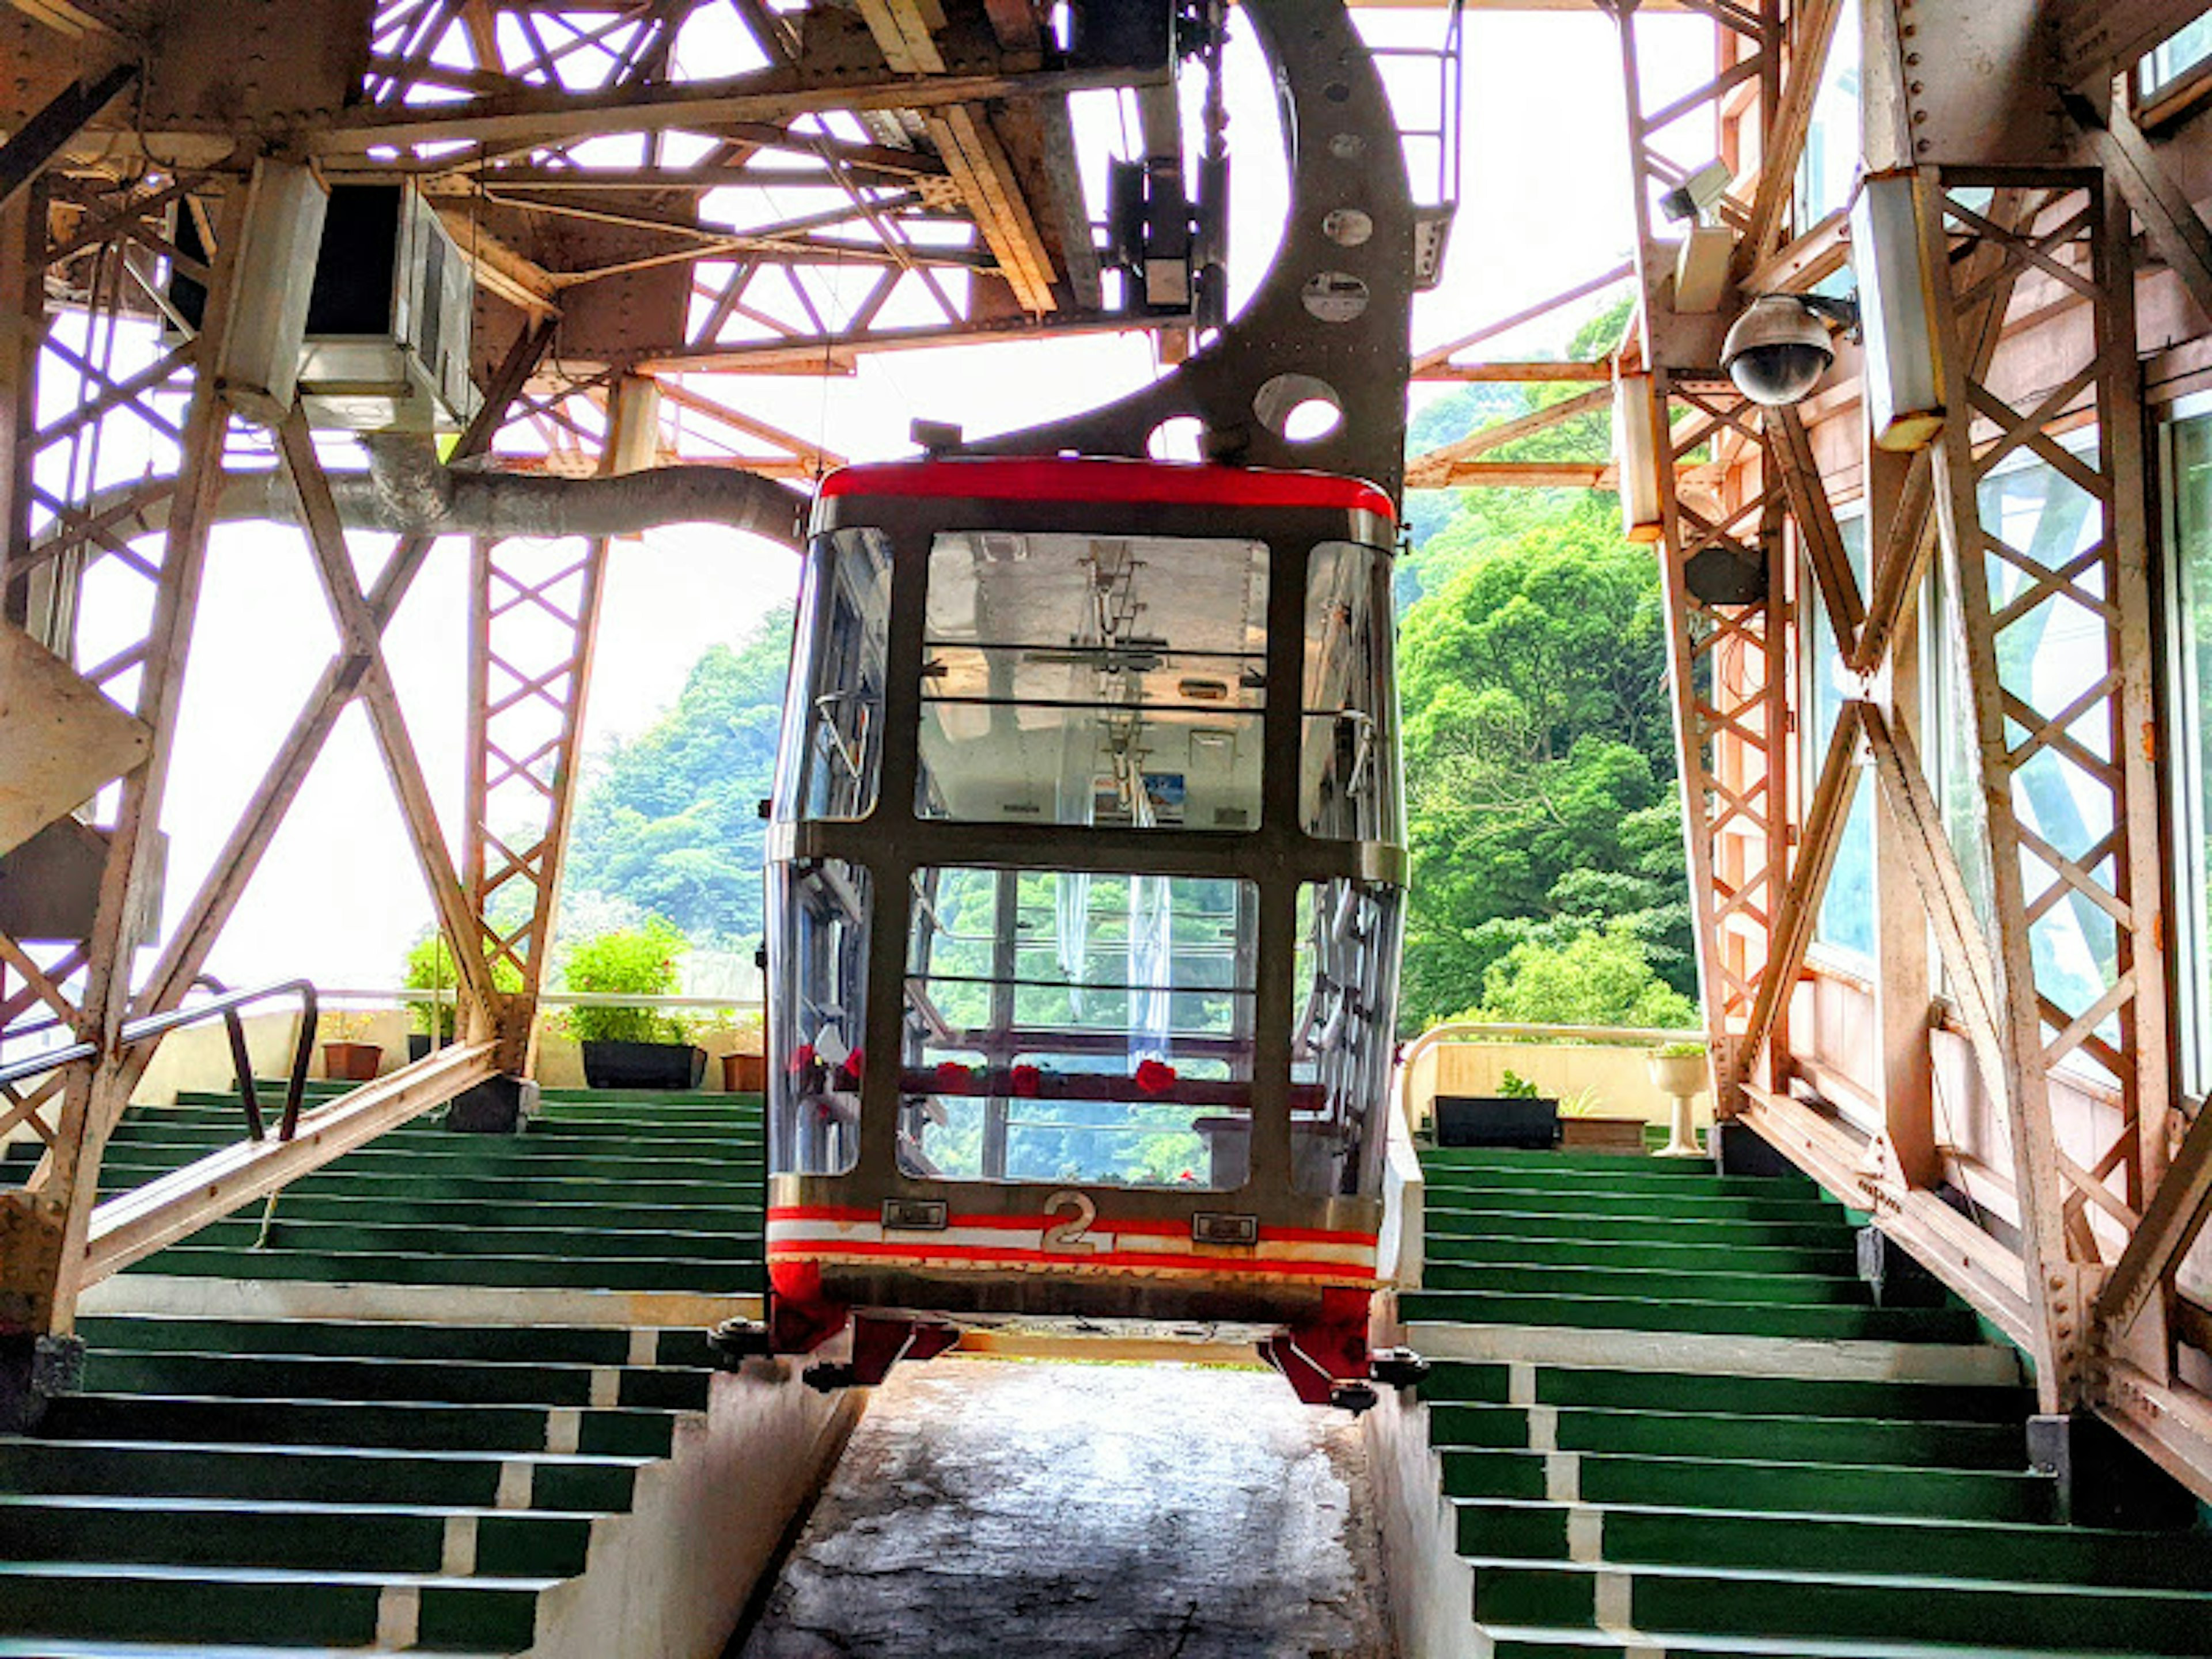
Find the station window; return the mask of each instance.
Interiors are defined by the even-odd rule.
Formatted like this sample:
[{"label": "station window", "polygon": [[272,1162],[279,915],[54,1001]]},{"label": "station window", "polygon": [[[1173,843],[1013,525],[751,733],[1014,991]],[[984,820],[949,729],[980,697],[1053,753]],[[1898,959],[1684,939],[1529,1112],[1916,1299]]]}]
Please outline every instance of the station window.
[{"label": "station window", "polygon": [[898,1158],[908,1175],[947,1179],[1224,1190],[1243,1185],[1249,1165],[1258,902],[1255,885],[1231,878],[941,866],[916,872],[911,898]]},{"label": "station window", "polygon": [[[1868,769],[1858,769],[1850,785],[1853,793],[1837,855],[1816,921],[1814,939],[1823,955],[1835,954],[1854,970],[1871,972],[1875,946],[1874,892],[1875,786]],[[1807,702],[1810,715],[1807,738],[1802,745],[1805,799],[1811,800],[1844,701],[1857,695],[1857,680],[1844,665],[1826,605],[1820,601],[1808,569],[1803,610],[1809,615],[1812,646],[1808,669]],[[1869,578],[1865,523],[1863,515],[1838,519],[1838,529],[1862,595],[1868,592]]]},{"label": "station window", "polygon": [[1291,1061],[1291,1142],[1294,1181],[1299,1191],[1317,1195],[1370,1194],[1376,1190],[1395,1037],[1386,1012],[1394,1007],[1400,924],[1398,890],[1349,878],[1304,884],[1297,898]]},{"label": "station window", "polygon": [[[2113,793],[2081,763],[2101,768],[2112,758],[2112,734],[2105,704],[2097,703],[2066,730],[2064,744],[2045,744],[2017,767],[2012,776],[2013,809],[2022,826],[2065,858],[2102,868],[2099,849],[2115,828]],[[1939,583],[1942,623],[1936,681],[1935,781],[1951,839],[1985,931],[1995,932],[1986,831],[1979,788],[1978,732],[1966,665],[1965,627],[1958,599]],[[2101,617],[2068,595],[2055,592],[2028,605],[1996,635],[1999,686],[2012,699],[2048,714],[2073,706],[2112,671],[2110,637]],[[2106,529],[2101,505],[2058,468],[2023,451],[1982,479],[1977,494],[1983,529],[2045,570],[2064,569],[2098,544]],[[2070,891],[2052,898],[2031,924],[2028,939],[2039,990],[2070,1017],[2094,1005],[2115,981],[2118,941],[2113,920],[2088,895]],[[1993,612],[2033,599],[2031,576],[2018,565],[1991,553],[1984,565]],[[2021,870],[2032,909],[2054,879],[2048,864],[2024,850]],[[2086,429],[2064,434],[2060,442],[2075,453],[2095,454],[2097,434]],[[2077,580],[2095,598],[2099,573],[2093,568]],[[2008,741],[2020,744],[2025,728],[2008,719]],[[2098,1029],[2108,1039],[2118,1038],[2117,1016]]]},{"label": "station window", "polygon": [[2174,874],[2179,922],[2172,942],[2180,974],[2183,1088],[2200,1097],[2212,1091],[2212,856],[2208,856],[2208,827],[2212,827],[2212,412],[2176,421],[2170,429],[2172,489],[2171,552],[2168,562],[2172,734],[2170,746],[2178,857]]},{"label": "station window", "polygon": [[888,543],[879,530],[841,531],[817,539],[808,554],[794,632],[795,645],[775,797],[778,819],[854,820],[866,817],[874,808],[881,764],[883,703],[886,679],[890,562]]},{"label": "station window", "polygon": [[2139,104],[2148,105],[2181,89],[2185,83],[2203,82],[2212,62],[2212,13],[2191,21],[2137,62],[2135,94]]},{"label": "station window", "polygon": [[836,860],[804,860],[771,866],[768,921],[772,975],[787,994],[771,1002],[775,1023],[769,1040],[769,1130],[770,1169],[779,1174],[830,1175],[848,1172],[857,1162],[860,1078],[865,1066],[866,996],[872,910],[870,879],[865,868]]},{"label": "station window", "polygon": [[1392,629],[1388,561],[1372,548],[1333,542],[1315,547],[1308,563],[1300,794],[1301,821],[1307,834],[1334,840],[1395,841],[1400,838],[1397,765],[1389,672]]},{"label": "station window", "polygon": [[940,533],[930,555],[916,811],[924,818],[1240,832],[1259,825],[1268,583],[1267,548],[1253,540],[979,532]]},{"label": "station window", "polygon": [[1855,6],[1839,7],[1801,155],[1796,181],[1796,230],[1802,234],[1848,204],[1856,182],[1862,152],[1860,92],[1862,52],[1859,14]]}]

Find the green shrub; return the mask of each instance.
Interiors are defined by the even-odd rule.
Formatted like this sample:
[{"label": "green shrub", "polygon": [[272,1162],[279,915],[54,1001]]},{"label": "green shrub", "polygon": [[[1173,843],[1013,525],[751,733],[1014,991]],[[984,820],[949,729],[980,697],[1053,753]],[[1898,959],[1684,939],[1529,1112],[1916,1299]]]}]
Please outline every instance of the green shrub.
[{"label": "green shrub", "polygon": [[[441,933],[434,931],[418,940],[406,956],[402,987],[410,990],[453,989],[457,981],[454,959]],[[450,1042],[455,1034],[455,1004],[425,999],[405,1003],[418,1031],[436,1036],[441,1042]],[[503,993],[517,993],[522,988],[522,976],[512,961],[502,956],[490,961],[492,980],[495,988]]]},{"label": "green shrub", "polygon": [[1668,1043],[1658,1048],[1654,1052],[1657,1057],[1663,1059],[1703,1057],[1706,1052],[1706,1045],[1702,1040],[1686,1040]]},{"label": "green shrub", "polygon": [[[565,988],[574,993],[661,996],[676,994],[680,987],[679,959],[690,946],[685,934],[664,919],[654,916],[639,928],[608,932],[578,943],[568,954],[563,975]],[[566,1011],[567,1029],[580,1042],[678,1042],[688,1040],[687,1023],[649,1009],[612,1006],[580,1006]]]},{"label": "green shrub", "polygon": [[1560,946],[1521,942],[1486,970],[1483,1005],[1461,1017],[1487,1023],[1676,1029],[1696,1026],[1700,1018],[1695,1005],[1658,977],[1642,940],[1630,924],[1616,921],[1604,928],[1586,930]]},{"label": "green shrub", "polygon": [[1498,1097],[1515,1099],[1534,1099],[1539,1097],[1538,1087],[1533,1081],[1524,1079],[1509,1068],[1503,1072],[1496,1090]]}]

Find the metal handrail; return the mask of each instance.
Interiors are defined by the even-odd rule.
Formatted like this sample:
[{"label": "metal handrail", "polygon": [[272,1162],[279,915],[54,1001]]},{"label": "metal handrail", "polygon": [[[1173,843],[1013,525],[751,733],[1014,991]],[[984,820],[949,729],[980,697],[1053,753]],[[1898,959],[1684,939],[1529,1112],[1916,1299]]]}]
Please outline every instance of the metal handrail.
[{"label": "metal handrail", "polygon": [[[214,1000],[125,1022],[120,1033],[120,1046],[129,1047],[167,1035],[170,1031],[219,1016],[226,1024],[251,1139],[257,1142],[266,1139],[243,1028],[237,1009],[275,996],[297,993],[302,1004],[277,1139],[289,1142],[294,1137],[302,1103],[319,1019],[318,992],[311,981],[301,977],[244,991],[228,992],[212,976],[203,975],[193,982],[218,993]],[[0,1088],[99,1055],[98,1044],[82,1041],[0,1066]],[[58,1021],[36,1029],[52,1030]]]}]

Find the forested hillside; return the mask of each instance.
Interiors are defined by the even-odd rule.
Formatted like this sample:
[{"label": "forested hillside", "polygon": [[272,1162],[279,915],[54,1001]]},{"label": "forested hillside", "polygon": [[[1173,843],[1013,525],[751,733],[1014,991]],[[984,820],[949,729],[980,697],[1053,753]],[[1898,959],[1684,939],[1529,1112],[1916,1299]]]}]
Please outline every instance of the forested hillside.
[{"label": "forested hillside", "polygon": [[[1416,491],[1407,502],[1412,544],[1399,568],[1400,663],[1413,866],[1403,1021],[1409,1030],[1467,1011],[1508,1020],[1692,1024],[1694,990],[1657,566],[1652,552],[1622,539],[1614,496],[1567,489]],[[715,647],[696,663],[678,702],[648,732],[594,758],[579,816],[567,882],[574,892],[614,897],[672,920],[703,946],[749,947],[760,932],[762,829],[755,805],[769,790],[788,652],[790,611],[770,614],[740,647]],[[1413,422],[1410,448],[1418,454],[1563,394],[1532,387],[1471,385],[1425,408]],[[1491,459],[1602,459],[1609,448],[1607,416],[1593,411],[1491,453]],[[1598,356],[1619,333],[1621,311],[1595,319],[1568,347],[1570,356]]]}]

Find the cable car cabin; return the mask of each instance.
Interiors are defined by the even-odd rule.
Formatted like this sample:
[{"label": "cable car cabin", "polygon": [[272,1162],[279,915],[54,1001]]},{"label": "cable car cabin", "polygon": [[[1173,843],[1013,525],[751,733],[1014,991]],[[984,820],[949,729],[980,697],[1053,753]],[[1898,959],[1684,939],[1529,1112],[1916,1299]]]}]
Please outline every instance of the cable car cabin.
[{"label": "cable car cabin", "polygon": [[1326,475],[1097,459],[967,459],[850,467],[826,478],[814,513],[781,747],[769,857],[770,1346],[805,1352],[857,1321],[851,1363],[815,1368],[819,1386],[878,1380],[893,1359],[940,1352],[963,1323],[1126,1321],[1250,1327],[1306,1399],[1359,1392],[1376,1261],[1405,863],[1391,649],[1391,503],[1370,484]]}]

